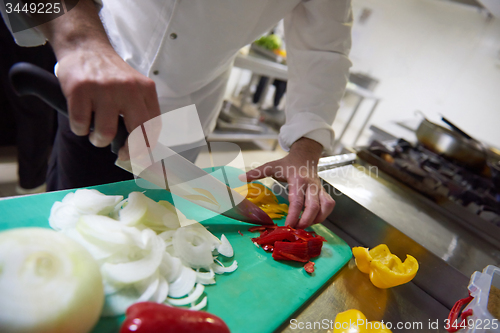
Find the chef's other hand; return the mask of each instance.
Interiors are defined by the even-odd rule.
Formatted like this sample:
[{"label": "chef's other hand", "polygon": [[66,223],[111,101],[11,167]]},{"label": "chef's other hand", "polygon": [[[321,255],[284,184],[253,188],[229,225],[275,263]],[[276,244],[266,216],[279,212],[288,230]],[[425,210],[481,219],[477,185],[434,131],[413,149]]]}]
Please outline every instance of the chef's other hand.
[{"label": "chef's other hand", "polygon": [[[71,130],[77,135],[82,136],[89,134],[89,141],[97,147],[104,147],[110,144],[116,134],[119,114],[123,115],[125,124],[129,132],[150,119],[160,115],[160,110],[154,81],[136,71],[121,59],[110,44],[93,2],[88,0],[83,0],[78,2],[76,7],[64,15],[39,27],[51,44],[56,54],[59,64],[57,75],[61,84],[62,90],[67,100]],[[129,159],[126,148],[122,148],[119,155],[120,159]],[[93,113],[94,115],[94,132],[89,131]]]},{"label": "chef's other hand", "polygon": [[[335,205],[335,201],[323,188],[317,172],[317,165],[323,148],[322,145],[313,140],[306,138],[301,138],[294,143],[291,147],[290,152],[287,156],[281,159],[267,163],[246,173],[247,181],[251,181],[268,177],[272,177],[279,181],[286,181],[288,185],[289,210],[285,224],[295,228],[306,228],[310,225],[323,222],[333,210]],[[299,215],[304,207],[302,216]]]}]

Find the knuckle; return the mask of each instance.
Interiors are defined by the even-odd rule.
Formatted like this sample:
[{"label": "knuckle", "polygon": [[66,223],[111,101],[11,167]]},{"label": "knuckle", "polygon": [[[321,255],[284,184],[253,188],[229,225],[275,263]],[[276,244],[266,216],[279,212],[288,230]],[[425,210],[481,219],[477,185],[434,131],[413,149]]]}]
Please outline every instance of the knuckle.
[{"label": "knuckle", "polygon": [[72,96],[73,95],[79,94],[83,94],[87,91],[95,84],[93,81],[83,78],[79,78],[77,77],[67,84],[68,88],[68,95]]},{"label": "knuckle", "polygon": [[141,85],[148,91],[150,91],[156,93],[156,85],[154,81],[153,80],[146,77],[142,80]]},{"label": "knuckle", "polygon": [[307,204],[307,208],[309,208],[311,210],[316,212],[320,210],[320,206],[319,202],[315,201],[313,201]]},{"label": "knuckle", "polygon": [[303,205],[303,201],[298,199],[292,199],[290,202],[290,206],[295,207],[301,208]]}]

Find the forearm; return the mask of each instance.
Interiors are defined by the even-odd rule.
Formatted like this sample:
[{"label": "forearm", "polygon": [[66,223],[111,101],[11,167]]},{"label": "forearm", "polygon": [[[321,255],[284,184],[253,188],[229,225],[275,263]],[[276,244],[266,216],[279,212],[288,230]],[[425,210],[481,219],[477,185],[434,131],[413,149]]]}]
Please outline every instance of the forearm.
[{"label": "forearm", "polygon": [[97,48],[100,50],[113,50],[101,21],[99,17],[98,12],[92,0],[80,0],[75,8],[58,18],[39,26],[39,29],[51,44],[59,60],[69,53],[83,47],[88,48]]}]

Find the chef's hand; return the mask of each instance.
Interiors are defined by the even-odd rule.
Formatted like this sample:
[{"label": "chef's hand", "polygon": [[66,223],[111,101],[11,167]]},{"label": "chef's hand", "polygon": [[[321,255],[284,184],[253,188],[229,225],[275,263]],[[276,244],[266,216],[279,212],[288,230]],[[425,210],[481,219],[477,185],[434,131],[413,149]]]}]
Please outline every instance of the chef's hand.
[{"label": "chef's hand", "polygon": [[[83,136],[89,134],[89,128],[93,112],[94,114],[94,129],[89,136],[90,142],[97,147],[107,147],[116,135],[119,114],[123,115],[125,124],[129,133],[134,129],[150,119],[160,115],[160,110],[154,82],[129,66],[112,50],[101,48],[97,50],[76,50],[59,59],[58,77],[64,94],[67,99],[71,129],[76,135]],[[126,148],[120,150],[119,155],[121,159],[128,159]]]},{"label": "chef's hand", "polygon": [[[129,132],[150,119],[160,115],[160,110],[154,81],[139,73],[122,60],[114,50],[110,43],[100,20],[93,2],[89,0],[83,0],[78,2],[77,6],[66,14],[39,27],[50,42],[56,54],[59,63],[58,76],[64,94],[67,100],[71,130],[77,135],[81,136],[88,135],[93,112],[94,114],[94,131],[90,133],[89,139],[91,143],[97,147],[104,147],[110,144],[116,134],[119,114],[123,115],[125,124]],[[129,159],[128,152],[125,147],[120,150],[119,159]]]},{"label": "chef's hand", "polygon": [[[291,147],[290,152],[287,156],[281,159],[267,163],[246,173],[247,181],[251,181],[267,177],[272,177],[279,181],[286,181],[288,185],[289,212],[285,224],[295,228],[305,228],[313,224],[322,223],[333,210],[335,205],[335,201],[323,188],[317,172],[317,165],[323,148],[322,145],[313,140],[306,138],[301,138],[294,143]],[[304,212],[300,215],[304,207]]]}]

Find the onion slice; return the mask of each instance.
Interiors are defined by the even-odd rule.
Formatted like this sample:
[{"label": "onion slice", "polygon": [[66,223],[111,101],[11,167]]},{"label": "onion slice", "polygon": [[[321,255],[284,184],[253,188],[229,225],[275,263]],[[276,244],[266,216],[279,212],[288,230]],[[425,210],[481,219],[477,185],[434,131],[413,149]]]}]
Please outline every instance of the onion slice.
[{"label": "onion slice", "polygon": [[192,292],[189,293],[187,297],[179,299],[167,298],[167,301],[171,304],[177,306],[182,306],[188,304],[193,303],[196,301],[200,298],[204,291],[204,287],[202,284],[198,283]]},{"label": "onion slice", "polygon": [[212,263],[211,267],[217,275],[218,274],[229,273],[234,271],[237,269],[238,265],[237,266],[237,262],[235,259],[233,262],[230,266],[226,267],[218,260],[214,260],[217,262],[213,264]]},{"label": "onion slice", "polygon": [[224,234],[222,234],[221,237],[221,244],[219,244],[216,248],[218,252],[222,255],[226,257],[232,257],[234,254],[233,248]]},{"label": "onion slice", "polygon": [[183,266],[180,276],[172,283],[170,285],[168,296],[178,298],[187,294],[191,290],[192,290],[196,282],[196,272],[190,268]]},{"label": "onion slice", "polygon": [[191,310],[197,311],[202,309],[206,307],[207,305],[207,296],[205,296],[198,304],[194,305],[191,306],[190,309]]}]

